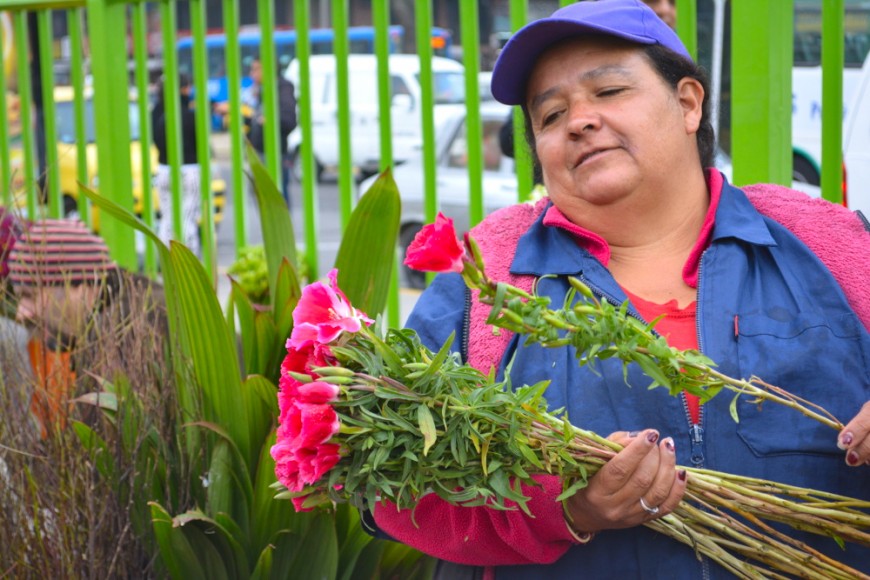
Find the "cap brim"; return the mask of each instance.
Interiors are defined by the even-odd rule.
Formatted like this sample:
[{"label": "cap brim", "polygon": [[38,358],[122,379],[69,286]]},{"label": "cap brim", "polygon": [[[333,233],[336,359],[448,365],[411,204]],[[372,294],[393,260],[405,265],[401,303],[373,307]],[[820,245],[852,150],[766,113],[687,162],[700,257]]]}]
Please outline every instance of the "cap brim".
[{"label": "cap brim", "polygon": [[491,88],[494,98],[500,102],[509,105],[524,105],[526,94],[526,85],[536,62],[542,53],[559,42],[571,38],[583,38],[584,33],[589,36],[605,36],[619,38],[635,43],[647,45],[654,44],[654,40],[605,27],[582,23],[573,20],[552,18],[531,23],[510,38],[500,53],[491,77]]}]

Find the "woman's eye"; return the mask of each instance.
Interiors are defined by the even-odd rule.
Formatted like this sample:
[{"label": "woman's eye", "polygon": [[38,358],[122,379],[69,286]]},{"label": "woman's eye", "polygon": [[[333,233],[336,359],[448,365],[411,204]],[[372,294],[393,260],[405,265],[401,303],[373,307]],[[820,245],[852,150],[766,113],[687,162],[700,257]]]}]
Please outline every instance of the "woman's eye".
[{"label": "woman's eye", "polygon": [[603,97],[614,96],[624,91],[624,87],[616,87],[604,89],[598,92],[598,97]]},{"label": "woman's eye", "polygon": [[546,126],[550,124],[556,120],[559,116],[559,112],[557,111],[544,115],[541,125]]}]

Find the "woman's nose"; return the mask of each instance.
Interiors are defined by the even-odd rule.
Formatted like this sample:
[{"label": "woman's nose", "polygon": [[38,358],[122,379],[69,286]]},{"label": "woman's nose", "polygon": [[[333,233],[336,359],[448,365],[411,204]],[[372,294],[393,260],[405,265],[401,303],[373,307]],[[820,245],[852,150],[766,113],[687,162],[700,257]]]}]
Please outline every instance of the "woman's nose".
[{"label": "woman's nose", "polygon": [[579,137],[586,133],[593,131],[599,128],[601,124],[600,116],[592,109],[588,105],[576,104],[569,107],[567,128],[571,135]]}]

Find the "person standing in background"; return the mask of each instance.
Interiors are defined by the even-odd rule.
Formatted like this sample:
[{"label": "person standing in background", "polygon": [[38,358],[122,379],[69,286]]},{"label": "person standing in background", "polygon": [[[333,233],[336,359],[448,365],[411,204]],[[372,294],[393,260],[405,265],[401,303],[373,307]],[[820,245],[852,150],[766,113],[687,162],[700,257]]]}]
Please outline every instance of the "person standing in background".
[{"label": "person standing in background", "polygon": [[[190,78],[182,73],[179,77],[180,96],[180,121],[182,152],[181,178],[182,182],[182,221],[183,243],[198,257],[201,252],[200,246],[199,225],[202,210],[200,169],[197,155],[195,114],[193,109],[191,96],[192,86]],[[172,200],[172,184],[167,145],[165,96],[161,86],[157,93],[157,101],[152,111],[153,142],[158,151],[158,166],[154,184],[158,191],[161,216],[157,233],[161,240],[168,244],[173,237]]]},{"label": "person standing in background", "polygon": [[[288,152],[287,138],[297,125],[297,119],[295,89],[294,85],[277,70],[277,80],[279,127],[279,151],[282,163],[282,193],[289,209],[290,203],[289,178],[292,161]],[[252,145],[262,158],[265,151],[264,125],[267,121],[264,117],[262,102],[262,66],[260,60],[255,58],[250,65],[250,75],[254,84],[244,91],[241,101],[251,109],[251,115],[245,117],[245,124],[248,129],[248,138]]]}]

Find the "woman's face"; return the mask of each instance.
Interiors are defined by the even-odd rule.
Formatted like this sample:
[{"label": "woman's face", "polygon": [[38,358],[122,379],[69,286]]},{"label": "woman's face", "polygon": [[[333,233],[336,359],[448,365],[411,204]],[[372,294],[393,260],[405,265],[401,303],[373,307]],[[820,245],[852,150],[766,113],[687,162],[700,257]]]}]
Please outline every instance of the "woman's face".
[{"label": "woman's face", "polygon": [[703,89],[692,79],[682,79],[675,90],[663,80],[640,48],[606,39],[588,39],[561,44],[544,54],[535,65],[527,87],[527,107],[546,186],[551,198],[563,211],[616,204],[640,192],[656,194],[669,177],[668,172],[676,171],[694,154],[695,164],[699,166],[694,134],[700,121],[700,100],[695,105],[693,99],[703,98]]},{"label": "woman's face", "polygon": [[675,28],[676,24],[676,15],[675,0],[643,0],[670,28]]}]

